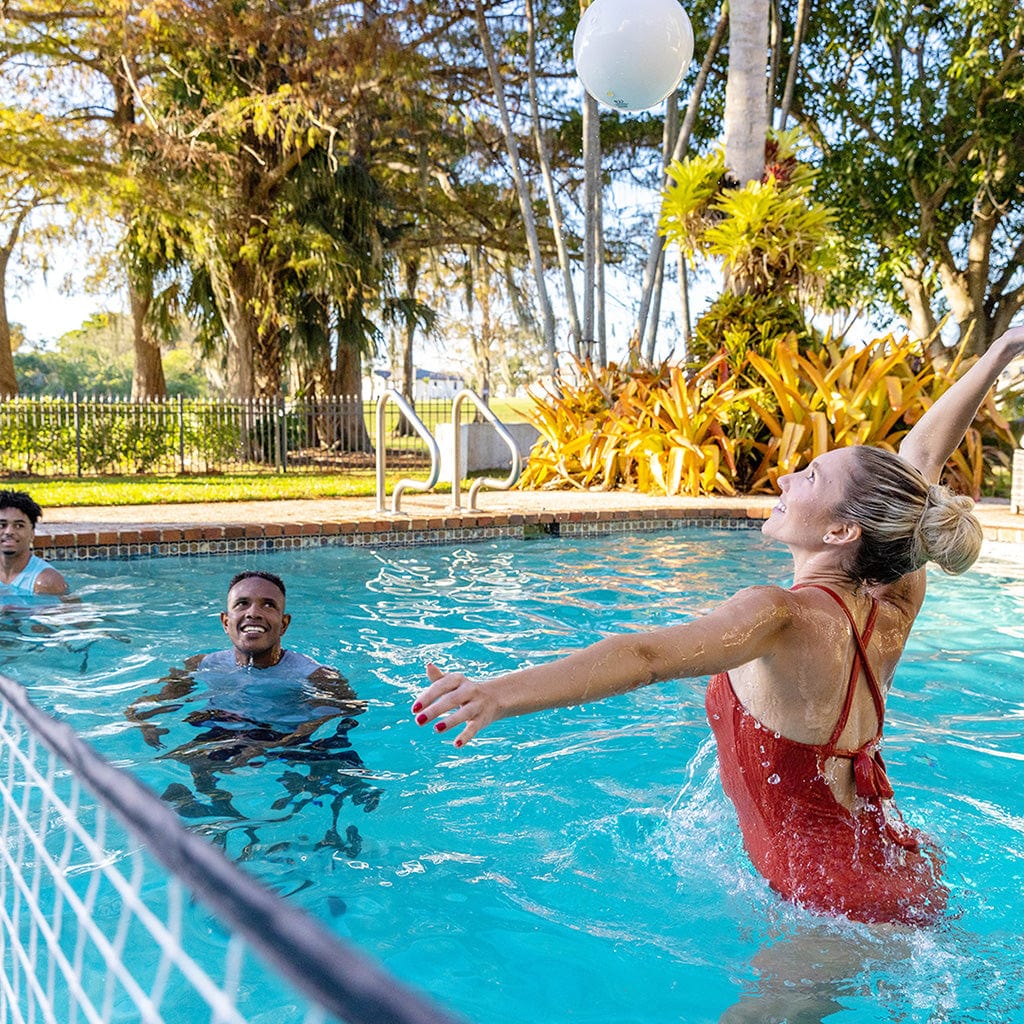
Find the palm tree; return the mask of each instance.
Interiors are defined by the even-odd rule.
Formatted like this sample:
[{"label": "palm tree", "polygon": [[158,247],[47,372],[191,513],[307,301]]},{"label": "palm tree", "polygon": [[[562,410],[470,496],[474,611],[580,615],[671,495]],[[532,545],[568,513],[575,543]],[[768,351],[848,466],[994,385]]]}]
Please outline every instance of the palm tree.
[{"label": "palm tree", "polygon": [[768,112],[769,0],[730,0],[729,60],[724,119],[724,143],[728,179],[738,185],[760,180],[764,174],[765,160],[765,146],[769,125]]}]

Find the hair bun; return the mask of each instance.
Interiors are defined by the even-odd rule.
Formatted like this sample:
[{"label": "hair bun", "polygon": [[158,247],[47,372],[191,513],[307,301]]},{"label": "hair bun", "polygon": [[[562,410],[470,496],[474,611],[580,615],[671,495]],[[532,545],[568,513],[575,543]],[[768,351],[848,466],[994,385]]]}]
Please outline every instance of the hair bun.
[{"label": "hair bun", "polygon": [[930,484],[920,519],[915,532],[915,538],[921,554],[928,560],[933,561],[949,574],[962,574],[972,565],[980,553],[983,537],[982,527],[974,514],[974,501],[969,497],[958,495],[943,485]]}]

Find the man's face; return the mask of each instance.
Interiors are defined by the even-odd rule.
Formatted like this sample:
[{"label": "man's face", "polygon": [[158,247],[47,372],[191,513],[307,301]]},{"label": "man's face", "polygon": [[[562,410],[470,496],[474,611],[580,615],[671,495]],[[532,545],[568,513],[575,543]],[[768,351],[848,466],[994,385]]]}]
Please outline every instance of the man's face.
[{"label": "man's face", "polygon": [[256,667],[269,667],[277,663],[281,656],[280,641],[290,622],[290,615],[285,613],[285,599],[279,588],[270,581],[257,577],[249,577],[238,582],[228,593],[226,610],[220,616],[223,628],[234,646],[240,664],[252,664]]},{"label": "man's face", "polygon": [[16,560],[28,554],[31,550],[34,537],[34,528],[28,516],[23,512],[15,508],[0,509],[0,555],[6,560]]}]

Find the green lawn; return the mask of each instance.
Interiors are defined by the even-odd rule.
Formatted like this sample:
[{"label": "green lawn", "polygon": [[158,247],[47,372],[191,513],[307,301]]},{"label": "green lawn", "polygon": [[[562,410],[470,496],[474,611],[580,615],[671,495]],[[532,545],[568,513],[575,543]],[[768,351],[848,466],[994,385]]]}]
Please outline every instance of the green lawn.
[{"label": "green lawn", "polygon": [[489,401],[489,407],[496,417],[503,423],[530,422],[527,412],[536,406],[531,398],[496,398]]},{"label": "green lawn", "polygon": [[[123,477],[63,480],[23,478],[5,481],[5,486],[29,492],[43,508],[101,505],[169,504],[187,502],[225,502],[243,500],[266,500],[296,498],[373,497],[376,493],[376,479],[374,470],[352,470],[342,475],[271,474],[190,476]],[[388,492],[395,481],[406,475],[423,480],[428,473],[424,470],[405,473],[394,472],[387,475]],[[450,490],[450,485],[440,484],[434,490],[441,491]]]}]

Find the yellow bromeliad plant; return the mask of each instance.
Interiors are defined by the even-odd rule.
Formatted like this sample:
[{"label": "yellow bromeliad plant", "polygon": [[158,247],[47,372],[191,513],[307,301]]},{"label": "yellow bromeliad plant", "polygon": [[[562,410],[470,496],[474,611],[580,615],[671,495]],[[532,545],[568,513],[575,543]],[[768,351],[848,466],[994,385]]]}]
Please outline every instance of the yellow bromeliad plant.
[{"label": "yellow bromeliad plant", "polygon": [[543,488],[614,489],[622,483],[616,452],[604,436],[604,428],[615,405],[617,392],[628,384],[631,375],[614,364],[598,370],[589,362],[575,362],[575,380],[563,372],[554,381],[535,384],[529,391],[533,404],[526,416],[541,433],[518,483],[521,488]]},{"label": "yellow bromeliad plant", "polygon": [[[799,469],[825,450],[866,443],[896,450],[903,437],[938,397],[959,377],[960,357],[946,370],[937,369],[923,354],[920,346],[888,335],[857,349],[842,349],[830,341],[819,351],[801,353],[794,344],[779,342],[772,362],[753,352],[747,356],[752,367],[759,373],[775,402],[749,401],[769,433],[761,450],[762,462],[752,481],[751,490],[777,490],[777,477]],[[1013,447],[1013,434],[990,397],[945,469],[944,481],[961,493],[980,496],[986,460],[994,448]]]},{"label": "yellow bromeliad plant", "polygon": [[[792,340],[780,339],[770,360],[753,351],[735,372],[723,354],[692,376],[671,365],[631,370],[614,365],[602,370],[581,362],[548,387],[535,390],[530,418],[541,434],[519,483],[524,488],[634,489],[649,493],[705,495],[774,491],[779,475],[798,470],[824,451],[853,444],[879,445],[895,450],[908,430],[960,374],[960,359],[945,371],[931,365],[919,346],[889,335],[860,348],[843,348],[828,340],[819,351],[802,352]],[[1015,444],[1010,429],[989,398],[946,468],[944,479],[959,492],[979,496],[986,466],[1005,457]]]},{"label": "yellow bromeliad plant", "polygon": [[[629,470],[635,473],[636,486],[642,491],[690,495],[735,493],[736,462],[734,442],[724,428],[735,405],[750,394],[739,389],[736,376],[728,373],[722,381],[717,379],[720,360],[716,360],[689,381],[679,367],[670,367],[666,378],[653,385],[626,389],[620,398],[621,418],[616,425]],[[624,429],[631,419],[636,426],[631,429]]]},{"label": "yellow bromeliad plant", "polygon": [[590,363],[577,363],[574,382],[562,377],[557,383],[531,392],[535,404],[528,415],[541,434],[518,485],[525,488],[624,488],[664,494],[734,494],[734,445],[723,428],[733,403],[750,395],[741,391],[734,373],[718,380],[721,360],[716,360],[689,380],[680,368],[665,364],[648,370],[628,372],[615,365],[598,371]]}]

